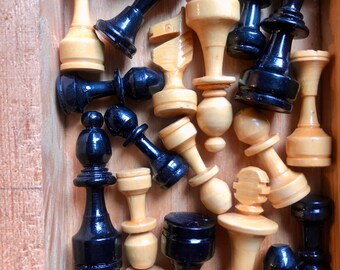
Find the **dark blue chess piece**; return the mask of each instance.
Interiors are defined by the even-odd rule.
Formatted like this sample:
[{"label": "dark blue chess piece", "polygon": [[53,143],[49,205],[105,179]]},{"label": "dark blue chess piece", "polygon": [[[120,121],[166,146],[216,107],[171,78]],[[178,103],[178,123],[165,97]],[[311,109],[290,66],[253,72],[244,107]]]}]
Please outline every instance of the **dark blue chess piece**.
[{"label": "dark blue chess piece", "polygon": [[153,174],[153,178],[162,188],[169,188],[182,178],[186,173],[188,169],[188,164],[178,155],[160,150],[147,139],[144,133],[148,127],[147,124],[145,124],[138,126],[136,114],[131,110],[126,107],[119,105],[114,105],[105,112],[105,122],[110,132],[113,136],[119,136],[126,139],[123,145],[126,146],[130,143],[133,143],[149,158]]},{"label": "dark blue chess piece", "polygon": [[123,78],[120,75],[119,70],[115,70],[112,81],[107,81],[91,82],[82,79],[73,73],[60,75],[57,79],[56,84],[56,89],[58,101],[61,109],[66,113],[77,112],[82,113],[86,105],[90,103],[93,100],[98,98],[116,95],[120,104],[125,104],[125,95],[133,99],[150,99],[154,93],[158,92],[164,88],[164,77],[163,73],[155,71],[149,68],[143,67],[138,68],[132,68],[127,72]]},{"label": "dark blue chess piece", "polygon": [[330,270],[329,263],[328,264],[329,259],[327,255],[323,250],[322,232],[324,223],[331,218],[332,207],[331,201],[329,198],[319,195],[309,194],[304,198],[291,206],[292,215],[301,223],[302,227],[303,245],[299,252],[299,257],[301,261],[298,269],[303,270]]},{"label": "dark blue chess piece", "polygon": [[227,43],[227,53],[231,56],[238,58],[245,59],[254,59],[258,58],[263,51],[266,43],[266,38],[260,30],[261,9],[265,8],[271,5],[272,0],[240,0],[241,4],[241,15],[239,23],[235,29],[228,34]]},{"label": "dark blue chess piece", "polygon": [[122,52],[130,58],[136,53],[136,48],[134,44],[136,35],[144,20],[144,17],[148,10],[152,8],[159,0],[136,0],[131,6],[127,6],[122,12],[115,17],[111,19],[106,21],[101,19],[94,25],[97,35],[106,39],[112,44],[117,46]]},{"label": "dark blue chess piece", "polygon": [[270,247],[267,252],[263,262],[263,270],[298,270],[298,261],[294,253],[288,245],[284,244],[275,244],[271,246]]},{"label": "dark blue chess piece", "polygon": [[271,38],[263,54],[258,60],[255,66],[245,71],[241,76],[239,82],[239,89],[235,98],[246,103],[270,110],[287,113],[291,112],[293,106],[292,103],[296,99],[299,88],[299,82],[293,78],[291,74],[289,57],[293,38],[305,38],[310,33],[303,20],[303,16],[300,11],[304,0],[281,0],[281,6],[270,17],[261,22],[261,26],[266,32],[271,33]]},{"label": "dark blue chess piece", "polygon": [[76,146],[76,154],[78,159],[84,167],[84,168],[74,181],[75,187],[86,187],[86,206],[82,224],[77,234],[73,236],[72,241],[74,264],[74,270],[118,270],[122,266],[121,253],[121,236],[113,227],[106,208],[104,197],[104,186],[115,184],[116,180],[105,166],[111,156],[111,146],[110,141],[105,131],[100,128],[103,124],[103,118],[101,114],[97,112],[87,112],[82,115],[82,123],[86,128],[79,135]]},{"label": "dark blue chess piece", "polygon": [[204,262],[208,261],[213,256],[215,248],[215,221],[208,217],[198,213],[188,212],[174,212],[165,216],[161,239],[161,252],[170,259],[176,270],[199,270]]}]

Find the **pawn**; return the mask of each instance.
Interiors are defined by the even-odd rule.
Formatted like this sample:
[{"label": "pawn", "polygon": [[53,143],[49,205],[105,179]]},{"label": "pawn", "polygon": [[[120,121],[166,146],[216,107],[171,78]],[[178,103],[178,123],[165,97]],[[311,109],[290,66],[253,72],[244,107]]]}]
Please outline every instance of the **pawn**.
[{"label": "pawn", "polygon": [[146,193],[151,186],[151,180],[150,169],[146,168],[139,168],[132,170],[128,170],[117,172],[117,178],[118,190],[126,196],[128,203],[131,220],[122,222],[122,230],[125,232],[130,234],[125,241],[124,245],[127,258],[131,265],[136,269],[148,269],[153,266],[156,260],[157,252],[157,239],[151,231],[156,227],[156,218],[146,217],[145,212],[145,203]]},{"label": "pawn", "polygon": [[245,59],[257,59],[263,51],[265,46],[266,38],[260,30],[261,9],[266,8],[271,4],[272,0],[241,0],[241,16],[240,21],[238,25],[233,31],[229,33],[227,40],[227,53],[231,56],[236,58]]},{"label": "pawn", "polygon": [[317,195],[311,194],[300,201],[291,206],[291,211],[293,216],[301,223],[302,227],[303,243],[302,248],[299,252],[299,256],[301,261],[299,265],[299,269],[304,270],[330,270],[328,255],[323,250],[323,243],[322,238],[323,226],[326,221],[330,219],[331,213],[331,201],[329,198]]},{"label": "pawn", "polygon": [[287,137],[286,144],[287,160],[287,164],[292,166],[307,167],[320,167],[329,166],[331,163],[331,137],[326,134],[320,126],[317,115],[315,100],[318,90],[318,85],[322,70],[329,61],[330,54],[325,51],[301,50],[291,54],[291,59],[297,78],[300,83],[301,87],[300,91],[302,99],[301,113],[297,128],[291,135]]},{"label": "pawn", "polygon": [[194,177],[189,180],[189,184],[194,187],[197,186],[201,186],[200,195],[200,199],[207,209],[216,214],[221,214],[228,211],[232,204],[231,194],[228,185],[223,181],[214,177],[220,169],[216,165],[210,168],[206,167],[196,147],[195,137],[198,132],[188,117],[184,117],[160,131],[159,135],[163,143],[167,149],[179,153],[186,160],[196,173]]},{"label": "pawn", "polygon": [[69,113],[76,112],[82,113],[87,105],[93,100],[98,98],[116,95],[121,104],[125,104],[125,95],[133,99],[148,99],[152,97],[150,96],[164,87],[164,78],[162,73],[153,70],[145,67],[141,67],[139,68],[132,68],[127,72],[123,78],[120,75],[119,70],[115,70],[113,81],[108,81],[92,82],[84,80],[74,74],[66,74],[58,76],[56,83],[57,96],[60,108],[67,114]]},{"label": "pawn", "polygon": [[76,143],[76,154],[78,159],[84,167],[84,168],[74,181],[75,187],[86,187],[86,205],[82,224],[77,234],[73,236],[72,242],[74,261],[74,269],[79,270],[84,269],[95,270],[93,269],[114,270],[118,270],[122,266],[121,255],[121,236],[113,227],[106,208],[104,196],[104,186],[115,184],[116,180],[105,166],[112,155],[110,141],[105,131],[101,129],[103,122],[103,118],[101,114],[97,112],[87,112],[82,115],[81,120],[86,129],[81,132]]},{"label": "pawn", "polygon": [[241,203],[235,206],[239,213],[226,213],[218,216],[218,223],[228,231],[231,241],[232,250],[231,263],[231,269],[249,270],[253,270],[256,257],[265,236],[276,233],[278,229],[278,224],[273,221],[268,219],[260,214],[264,211],[261,206],[267,199],[266,195],[269,194],[270,188],[266,185],[269,181],[267,174],[258,168],[254,167],[245,167],[237,174],[238,182],[234,182],[233,188],[236,189],[235,198]]},{"label": "pawn", "polygon": [[223,59],[227,37],[229,30],[234,23],[239,20],[239,0],[187,0],[186,11],[186,24],[195,31],[200,41],[203,53],[206,76],[194,79],[193,83],[199,90],[203,90],[203,100],[199,105],[197,109],[197,122],[200,128],[209,138],[205,143],[206,150],[210,152],[218,152],[225,148],[226,144],[224,140],[221,136],[229,129],[232,121],[232,108],[230,102],[225,98],[226,94],[225,89],[235,82],[235,76],[222,76]]},{"label": "pawn", "polygon": [[104,50],[103,45],[95,35],[90,18],[89,9],[89,0],[74,0],[74,13],[72,22],[68,33],[60,43],[59,50],[61,64],[60,69],[62,71],[69,71],[80,70],[96,72],[100,72],[104,71]]},{"label": "pawn", "polygon": [[94,27],[98,36],[102,39],[106,40],[113,45],[116,45],[124,54],[130,58],[136,53],[135,38],[139,29],[143,23],[144,17],[148,10],[152,8],[160,0],[135,0],[131,6],[127,6],[122,12],[115,17],[110,20],[105,21],[101,19],[97,21],[96,25]]},{"label": "pawn", "polygon": [[270,110],[286,113],[290,113],[292,109],[292,102],[296,99],[299,88],[299,83],[291,75],[289,58],[292,42],[294,38],[305,38],[310,33],[303,20],[303,16],[300,11],[304,0],[281,0],[281,6],[270,17],[261,22],[261,26],[266,32],[271,33],[270,40],[263,54],[254,66],[244,72],[239,81],[239,89],[236,95],[236,99],[252,105],[258,106]]},{"label": "pawn", "polygon": [[295,255],[289,246],[284,244],[275,244],[271,246],[270,247],[265,256],[263,263],[263,270],[298,270],[298,262],[295,256]]},{"label": "pawn", "polygon": [[215,222],[210,218],[198,213],[188,212],[174,212],[164,216],[164,223],[161,238],[161,250],[163,254],[171,260],[175,270],[185,270],[183,269],[197,270],[201,269],[203,263],[209,260],[213,256],[215,248]]},{"label": "pawn", "polygon": [[178,36],[153,49],[152,54],[152,59],[155,64],[161,67],[165,74],[165,86],[163,91],[156,93],[153,97],[154,114],[159,117],[173,117],[183,115],[192,115],[196,113],[197,109],[197,96],[195,91],[188,89],[186,89],[183,83],[183,74],[188,64],[192,61],[193,53],[193,45],[192,30],[188,28],[185,22],[185,11],[183,7],[181,13],[177,16],[169,20],[164,21],[151,27],[149,33],[149,40],[153,42],[158,41],[160,38]]},{"label": "pawn", "polygon": [[252,146],[245,150],[245,155],[250,156],[257,155],[262,165],[268,174],[271,180],[270,187],[271,187],[271,191],[268,197],[274,208],[282,208],[290,205],[298,201],[304,197],[310,192],[310,188],[304,175],[305,174],[294,172],[285,165],[272,146],[280,140],[279,135],[269,136],[270,125],[264,115],[254,109],[255,108],[248,107],[237,114],[234,119],[234,130],[239,140]]},{"label": "pawn", "polygon": [[140,126],[139,127],[136,115],[134,112],[126,107],[118,105],[114,105],[105,112],[105,122],[108,129],[113,136],[119,136],[126,139],[122,146],[126,146],[132,142],[149,158],[153,174],[153,178],[162,188],[169,188],[180,180],[186,173],[188,169],[188,166],[184,160],[178,155],[162,151],[149,141],[144,134],[145,131],[148,127],[147,123]]}]

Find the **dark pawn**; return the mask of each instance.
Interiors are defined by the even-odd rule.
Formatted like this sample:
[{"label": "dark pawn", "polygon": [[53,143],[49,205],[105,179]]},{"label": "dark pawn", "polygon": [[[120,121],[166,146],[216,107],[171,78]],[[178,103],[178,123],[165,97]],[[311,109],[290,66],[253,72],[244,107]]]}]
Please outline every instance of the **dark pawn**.
[{"label": "dark pawn", "polygon": [[122,12],[115,17],[110,20],[105,21],[101,19],[97,21],[96,25],[93,26],[98,36],[102,37],[112,44],[117,46],[122,52],[130,58],[136,53],[135,38],[139,29],[143,23],[144,17],[148,10],[152,8],[159,0],[136,0],[131,6],[127,6]]},{"label": "dark pawn", "polygon": [[299,252],[299,256],[301,261],[299,265],[299,270],[330,270],[329,263],[328,264],[329,258],[323,251],[323,243],[322,238],[323,224],[331,217],[331,202],[329,198],[312,194],[310,194],[298,202],[292,205],[291,210],[294,217],[301,223],[302,227],[303,243],[302,248]]},{"label": "dark pawn", "polygon": [[56,83],[57,96],[60,108],[66,113],[76,112],[81,113],[84,111],[85,106],[95,99],[109,96],[116,95],[121,104],[125,104],[125,95],[133,99],[150,99],[154,93],[158,92],[164,88],[164,75],[161,73],[145,67],[141,67],[139,68],[132,68],[127,72],[123,78],[120,75],[119,70],[115,70],[112,82],[108,81],[90,82],[82,79],[74,74],[66,74],[58,76]]},{"label": "dark pawn", "polygon": [[76,154],[78,159],[84,167],[84,168],[74,181],[75,187],[86,187],[86,206],[81,227],[77,234],[73,236],[72,241],[75,270],[118,270],[122,266],[121,255],[121,236],[112,225],[106,207],[104,199],[104,186],[114,184],[116,180],[105,166],[111,156],[111,148],[110,141],[106,133],[100,128],[103,124],[103,118],[101,114],[97,112],[87,112],[82,115],[82,124],[87,128],[79,134],[76,146]]},{"label": "dark pawn", "polygon": [[251,105],[259,106],[265,109],[286,113],[292,112],[292,102],[296,99],[299,88],[299,83],[291,77],[291,71],[289,67],[289,58],[292,42],[294,38],[305,38],[310,33],[303,20],[303,16],[300,10],[304,0],[282,0],[280,8],[275,11],[270,17],[261,22],[261,26],[265,31],[271,33],[271,37],[264,53],[258,60],[256,64],[252,68],[245,71],[239,81],[239,89],[235,98]]},{"label": "dark pawn", "polygon": [[261,9],[267,7],[271,4],[272,0],[240,0],[242,6],[240,22],[237,26],[233,31],[229,33],[227,40],[227,53],[231,56],[242,59],[257,59],[264,49],[266,41],[266,37],[262,33],[260,29]]},{"label": "dark pawn", "polygon": [[298,262],[295,256],[295,255],[289,246],[284,244],[275,244],[271,246],[270,247],[267,252],[263,262],[263,270],[298,270]]},{"label": "dark pawn", "polygon": [[145,124],[138,126],[136,114],[131,110],[126,107],[118,105],[114,105],[105,112],[105,122],[110,132],[114,136],[119,136],[126,139],[123,145],[126,147],[129,143],[133,143],[149,158],[153,174],[153,178],[162,188],[169,188],[182,178],[186,173],[188,169],[187,163],[179,156],[175,154],[161,151],[145,137],[144,132],[149,127]]},{"label": "dark pawn", "polygon": [[197,270],[201,268],[204,262],[208,261],[213,256],[215,248],[215,222],[209,217],[196,213],[174,212],[165,216],[164,221],[163,229],[161,237],[161,252],[170,259],[176,270]]}]

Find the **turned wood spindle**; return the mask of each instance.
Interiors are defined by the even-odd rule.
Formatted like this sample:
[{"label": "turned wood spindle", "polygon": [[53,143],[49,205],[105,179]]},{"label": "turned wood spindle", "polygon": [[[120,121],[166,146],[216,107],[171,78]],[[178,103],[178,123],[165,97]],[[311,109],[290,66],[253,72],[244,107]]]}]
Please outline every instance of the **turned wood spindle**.
[{"label": "turned wood spindle", "polygon": [[256,257],[265,236],[276,233],[278,229],[278,224],[273,221],[268,219],[260,214],[263,212],[262,204],[267,201],[266,195],[269,195],[270,189],[267,185],[269,181],[267,174],[259,168],[253,167],[245,167],[237,175],[238,181],[233,184],[234,189],[236,190],[235,197],[240,203],[236,207],[239,213],[226,213],[218,216],[218,223],[228,231],[231,241],[232,248],[231,265],[231,269],[238,270],[253,270]]},{"label": "turned wood spindle", "polygon": [[292,166],[307,167],[320,167],[329,166],[331,163],[331,137],[326,134],[320,126],[317,115],[316,106],[316,99],[319,81],[322,71],[329,61],[330,54],[325,51],[302,50],[291,53],[291,61],[301,87],[300,91],[302,99],[302,103],[300,117],[297,127],[293,133],[287,137],[286,144],[287,160],[287,164]]},{"label": "turned wood spindle", "polygon": [[151,231],[156,227],[156,218],[146,217],[145,212],[145,204],[146,194],[151,185],[151,180],[150,169],[146,168],[137,168],[139,169],[127,170],[117,172],[117,182],[118,190],[126,196],[130,213],[130,220],[122,222],[122,230],[125,232],[130,234],[126,239],[124,245],[127,258],[131,265],[136,269],[148,269],[153,266],[156,260],[157,252],[157,239]]},{"label": "turned wood spindle", "polygon": [[271,191],[268,197],[274,208],[282,208],[292,204],[298,201],[304,197],[310,192],[310,188],[303,173],[294,172],[287,167],[272,146],[280,140],[279,135],[269,136],[270,127],[269,123],[263,114],[253,108],[249,107],[240,111],[234,118],[234,130],[239,140],[251,146],[245,150],[245,155],[250,156],[257,155],[266,171],[269,174]]},{"label": "turned wood spindle", "polygon": [[227,211],[232,206],[231,198],[231,194],[227,183],[219,179],[214,177],[218,173],[219,169],[216,165],[210,168],[206,167],[196,147],[195,137],[198,132],[188,117],[183,117],[183,118],[170,125],[159,132],[159,135],[163,143],[167,149],[179,153],[186,160],[196,173],[194,177],[189,180],[189,184],[194,187],[197,186],[201,186],[200,193],[200,199],[207,209],[216,214],[221,214]]},{"label": "turned wood spindle", "polygon": [[61,61],[60,69],[61,71],[80,70],[96,72],[100,72],[104,71],[104,46],[97,37],[94,32],[93,25],[90,19],[89,6],[89,0],[74,0],[74,13],[72,22],[68,33],[60,43],[59,47],[60,63]]},{"label": "turned wood spindle", "polygon": [[[192,115],[196,113],[197,109],[197,96],[195,91],[188,89],[186,89],[183,83],[183,74],[185,69],[192,60],[193,54],[193,45],[192,30],[187,27],[185,20],[185,10],[183,7],[180,14],[175,17],[157,24],[151,27],[149,33],[149,38],[150,42],[158,42],[160,38],[170,37],[172,38],[172,39],[153,49],[152,54],[152,59],[155,64],[163,69],[165,77],[165,85],[163,91],[153,95],[154,114],[159,117],[172,117],[182,115]],[[178,37],[173,38],[174,35]]]},{"label": "turned wood spindle", "polygon": [[198,36],[203,52],[206,76],[194,79],[193,82],[197,89],[203,90],[203,100],[199,105],[197,109],[197,122],[201,130],[210,137],[205,143],[205,148],[211,152],[217,152],[222,150],[226,144],[224,140],[221,136],[227,131],[232,122],[232,108],[230,103],[225,97],[226,95],[225,88],[230,86],[235,81],[235,77],[222,75],[223,60],[228,32],[234,23],[238,21],[240,16],[240,12],[239,1],[235,0],[187,0],[186,11],[186,24],[193,29]]}]

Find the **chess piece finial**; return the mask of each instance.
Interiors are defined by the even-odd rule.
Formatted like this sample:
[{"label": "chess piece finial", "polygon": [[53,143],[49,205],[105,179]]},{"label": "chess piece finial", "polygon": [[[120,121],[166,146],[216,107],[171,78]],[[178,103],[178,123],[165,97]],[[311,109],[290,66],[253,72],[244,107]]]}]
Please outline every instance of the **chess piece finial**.
[{"label": "chess piece finial", "polygon": [[218,223],[223,227],[227,229],[230,237],[232,246],[231,269],[253,270],[256,257],[265,236],[276,233],[278,229],[278,224],[259,214],[263,212],[263,210],[261,206],[267,199],[266,195],[269,194],[270,189],[267,185],[269,181],[267,174],[258,168],[254,167],[245,167],[237,174],[238,182],[234,182],[233,188],[236,189],[235,197],[240,203],[236,207],[239,213],[226,213],[218,216]]},{"label": "chess piece finial", "polygon": [[293,106],[292,102],[296,99],[299,88],[299,83],[291,76],[289,56],[292,42],[294,38],[305,38],[310,33],[303,20],[303,16],[300,11],[304,0],[282,0],[281,5],[270,17],[261,22],[261,26],[266,32],[271,33],[270,40],[263,54],[254,66],[244,72],[239,81],[239,89],[236,95],[236,99],[252,105],[255,105],[270,110],[287,113],[291,112]]},{"label": "chess piece finial", "polygon": [[294,253],[288,245],[284,244],[273,244],[275,245],[271,245],[267,252],[263,261],[263,270],[298,270],[298,262]]},{"label": "chess piece finial", "polygon": [[157,24],[151,27],[149,33],[149,40],[154,42],[159,40],[160,38],[177,36],[157,47],[152,52],[152,59],[155,64],[161,67],[165,75],[165,86],[163,90],[153,96],[154,114],[159,117],[172,117],[182,115],[192,115],[196,113],[197,109],[197,96],[195,91],[188,89],[186,89],[183,83],[183,74],[185,69],[192,60],[193,54],[193,45],[192,30],[188,28],[185,22],[185,9],[182,7],[180,14],[175,17]]},{"label": "chess piece finial", "polygon": [[210,218],[202,214],[191,212],[174,212],[167,214],[164,218],[164,223],[161,238],[161,252],[170,259],[176,270],[183,270],[187,269],[196,270],[200,269],[204,262],[208,261],[213,256],[215,248],[215,222]]},{"label": "chess piece finial", "polygon": [[320,126],[317,115],[315,99],[318,91],[318,85],[322,70],[329,61],[330,55],[327,51],[302,50],[291,53],[291,61],[301,87],[300,91],[302,99],[302,104],[299,122],[296,129],[291,135],[287,137],[286,144],[287,160],[287,164],[292,166],[307,167],[320,167],[329,166],[331,163],[331,137],[326,134]]},{"label": "chess piece finial", "polygon": [[106,81],[92,82],[84,80],[74,74],[66,74],[58,76],[56,83],[56,89],[59,105],[65,114],[69,113],[76,112],[82,113],[87,105],[93,100],[98,98],[116,95],[120,104],[125,104],[125,95],[133,99],[149,99],[152,95],[163,88],[164,84],[164,77],[162,73],[153,70],[145,67],[141,67],[137,68],[131,68],[122,79],[119,70],[115,70],[112,81]]},{"label": "chess piece finial", "polygon": [[93,269],[118,270],[122,266],[121,255],[121,236],[113,227],[106,208],[104,197],[104,186],[115,184],[116,180],[105,166],[112,154],[110,141],[105,131],[101,129],[103,122],[103,118],[101,114],[97,112],[87,112],[82,115],[82,124],[86,127],[79,135],[76,145],[76,154],[78,159],[84,167],[84,168],[74,181],[75,187],[86,187],[86,205],[82,224],[77,234],[73,236],[72,241],[74,261],[74,269]]},{"label": "chess piece finial", "polygon": [[131,110],[126,107],[118,105],[114,105],[105,112],[105,122],[110,132],[114,136],[119,136],[126,139],[123,145],[126,146],[130,143],[134,143],[149,159],[154,177],[153,178],[162,188],[169,188],[182,178],[186,173],[188,169],[188,166],[184,160],[178,155],[162,151],[149,141],[144,134],[145,130],[149,127],[145,124],[138,126],[136,114]]},{"label": "chess piece finial", "polygon": [[268,197],[274,208],[282,208],[292,204],[298,201],[304,197],[310,192],[310,188],[304,175],[305,174],[294,172],[287,167],[276,152],[272,146],[280,140],[279,135],[269,136],[270,127],[269,123],[263,114],[253,108],[249,107],[240,111],[234,118],[234,129],[239,140],[251,146],[245,150],[245,155],[250,156],[257,155],[262,165],[269,175],[271,181],[270,183],[271,191]]},{"label": "chess piece finial", "polygon": [[96,72],[104,71],[104,52],[103,45],[97,37],[94,32],[91,20],[90,21],[89,4],[89,0],[74,0],[74,13],[72,22],[68,33],[60,43],[59,50],[61,64],[60,69],[62,71],[80,70]]},{"label": "chess piece finial", "polygon": [[94,28],[96,32],[99,37],[106,40],[110,43],[117,46],[124,54],[130,58],[136,53],[135,38],[144,20],[144,17],[148,10],[152,8],[160,0],[135,0],[131,6],[127,6],[122,12],[115,17],[109,20],[98,20]]},{"label": "chess piece finial", "polygon": [[263,51],[266,43],[266,38],[260,30],[261,9],[266,8],[272,3],[272,0],[241,0],[241,15],[240,21],[236,28],[231,32],[229,34],[227,40],[227,53],[231,56],[242,59],[254,59],[258,58]]},{"label": "chess piece finial", "polygon": [[330,219],[332,210],[332,204],[329,198],[323,196],[312,194],[310,194],[290,207],[292,214],[303,226],[302,229],[303,243],[302,248],[299,252],[299,257],[301,261],[299,265],[299,269],[305,269],[326,270],[330,269],[328,261],[329,261],[327,253],[323,251],[323,243],[322,238],[323,226],[326,221]]},{"label": "chess piece finial", "polygon": [[235,82],[235,77],[231,76],[222,76],[223,59],[228,32],[232,25],[239,20],[240,13],[239,10],[239,1],[235,0],[187,0],[186,11],[186,22],[197,34],[202,48],[204,59],[206,76],[194,79],[193,83],[198,89],[203,90],[203,100],[199,105],[197,109],[197,122],[201,130],[210,137],[205,143],[205,148],[210,152],[217,152],[222,150],[226,144],[224,140],[221,136],[227,131],[231,124],[232,120],[232,108],[230,102],[225,98],[226,94],[225,89]]},{"label": "chess piece finial", "polygon": [[157,239],[151,231],[156,227],[156,218],[146,217],[145,212],[145,204],[146,194],[151,185],[151,180],[150,169],[146,168],[137,168],[139,169],[126,170],[117,172],[117,182],[118,190],[126,196],[128,203],[130,214],[130,220],[122,222],[122,230],[125,232],[130,234],[125,241],[124,245],[126,257],[132,266],[137,269],[148,269],[153,266],[156,260],[157,252]]},{"label": "chess piece finial", "polygon": [[196,147],[195,137],[198,132],[188,117],[184,117],[160,131],[159,135],[163,143],[168,150],[174,151],[183,156],[196,173],[194,177],[189,180],[189,184],[194,187],[197,186],[201,186],[200,193],[200,199],[207,209],[216,214],[222,214],[229,210],[232,204],[231,194],[227,183],[215,177],[219,170],[218,166],[214,166],[210,168],[206,167]]}]

